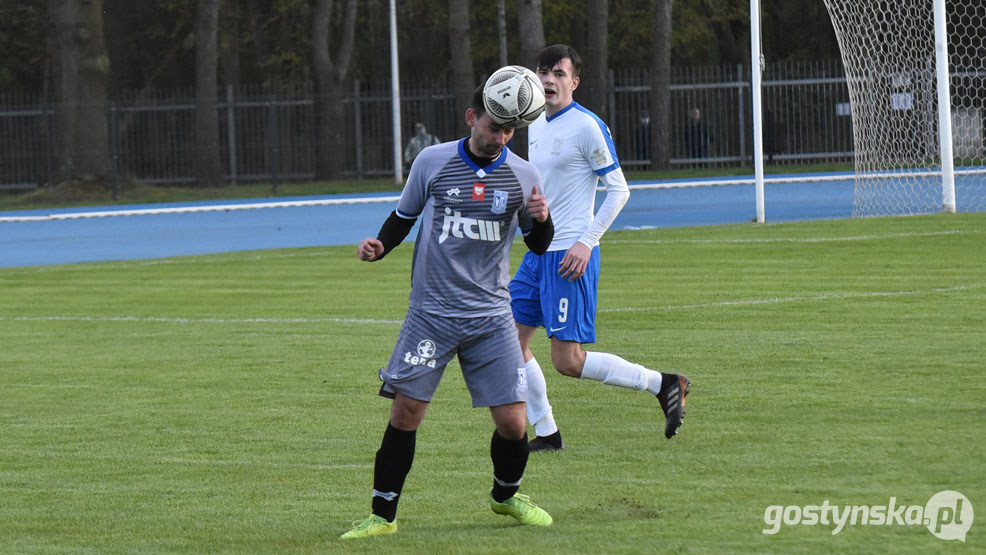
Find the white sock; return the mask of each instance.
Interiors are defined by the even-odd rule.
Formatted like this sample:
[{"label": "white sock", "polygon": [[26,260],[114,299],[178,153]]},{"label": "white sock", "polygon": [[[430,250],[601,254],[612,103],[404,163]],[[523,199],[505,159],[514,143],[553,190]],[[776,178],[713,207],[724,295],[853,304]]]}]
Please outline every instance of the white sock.
[{"label": "white sock", "polygon": [[526,406],[528,420],[534,427],[537,437],[543,437],[556,432],[558,428],[553,418],[552,410],[547,396],[545,379],[541,368],[536,359],[532,358],[525,363],[525,374],[529,396]]},{"label": "white sock", "polygon": [[581,377],[596,380],[608,385],[637,390],[646,390],[655,395],[660,392],[662,381],[661,373],[630,362],[618,356],[612,354],[596,352],[587,352]]}]

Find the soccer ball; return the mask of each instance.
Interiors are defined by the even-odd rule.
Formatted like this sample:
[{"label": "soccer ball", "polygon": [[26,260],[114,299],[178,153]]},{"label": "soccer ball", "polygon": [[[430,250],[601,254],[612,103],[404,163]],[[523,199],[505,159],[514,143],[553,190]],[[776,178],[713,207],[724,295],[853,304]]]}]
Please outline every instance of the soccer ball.
[{"label": "soccer ball", "polygon": [[538,118],[545,108],[545,93],[539,78],[533,71],[521,66],[511,65],[499,69],[492,74],[485,83],[483,93],[484,106],[491,119],[499,125],[516,128],[525,127]]}]

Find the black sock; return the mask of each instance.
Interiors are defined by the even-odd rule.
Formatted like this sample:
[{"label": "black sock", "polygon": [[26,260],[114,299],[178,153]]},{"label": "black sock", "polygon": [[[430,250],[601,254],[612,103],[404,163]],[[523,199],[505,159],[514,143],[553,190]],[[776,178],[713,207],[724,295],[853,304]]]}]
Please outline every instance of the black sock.
[{"label": "black sock", "polygon": [[390,522],[395,520],[399,498],[406,477],[411,468],[414,456],[416,432],[399,430],[388,424],[380,448],[376,454],[374,473],[372,507],[373,514],[380,516]]},{"label": "black sock", "polygon": [[510,440],[502,437],[498,432],[494,431],[491,443],[491,457],[494,469],[494,485],[491,493],[494,500],[501,503],[511,497],[518,491],[528,459],[529,453],[527,434],[522,438],[517,440]]}]

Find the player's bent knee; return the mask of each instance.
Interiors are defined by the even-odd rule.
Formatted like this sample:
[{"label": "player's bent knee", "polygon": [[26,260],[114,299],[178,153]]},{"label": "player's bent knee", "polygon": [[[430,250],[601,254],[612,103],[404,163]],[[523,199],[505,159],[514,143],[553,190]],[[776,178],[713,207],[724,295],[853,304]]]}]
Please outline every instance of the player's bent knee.
[{"label": "player's bent knee", "polygon": [[567,361],[564,363],[555,363],[556,370],[561,374],[570,377],[578,378],[581,377],[582,365],[575,365],[570,363]]},{"label": "player's bent knee", "polygon": [[552,362],[558,372],[566,376],[577,378],[581,377],[585,357],[584,350],[572,351],[570,348],[556,353],[553,349],[552,356]]},{"label": "player's bent knee", "polygon": [[514,404],[491,407],[491,411],[498,434],[506,439],[515,440],[522,439],[527,432],[526,407],[524,403],[512,403]]},{"label": "player's bent knee", "polygon": [[428,407],[428,403],[412,399],[408,397],[398,394],[392,406],[390,418],[390,422],[395,428],[405,431],[414,431],[420,426]]},{"label": "player's bent knee", "polygon": [[518,440],[523,438],[526,433],[526,422],[518,426],[516,425],[501,425],[497,427],[497,430],[500,435],[506,439],[511,440]]}]

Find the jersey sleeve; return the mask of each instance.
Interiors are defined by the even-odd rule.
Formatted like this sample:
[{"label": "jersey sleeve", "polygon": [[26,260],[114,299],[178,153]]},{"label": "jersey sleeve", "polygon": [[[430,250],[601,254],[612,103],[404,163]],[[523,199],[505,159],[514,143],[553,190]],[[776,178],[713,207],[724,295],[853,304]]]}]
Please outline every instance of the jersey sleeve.
[{"label": "jersey sleeve", "polygon": [[592,120],[593,124],[587,125],[588,129],[582,135],[583,141],[582,146],[583,154],[588,161],[591,168],[599,177],[620,168],[614,141],[608,128],[603,122],[593,115]]},{"label": "jersey sleeve", "polygon": [[606,188],[606,196],[589,227],[577,241],[591,248],[599,244],[602,236],[612,224],[628,200],[630,195],[629,188],[621,168],[617,167],[599,178]]},{"label": "jersey sleeve", "polygon": [[416,219],[424,209],[429,193],[431,169],[436,163],[434,150],[424,149],[414,160],[410,169],[408,178],[400,197],[396,211],[397,216],[406,219]]},{"label": "jersey sleeve", "polygon": [[606,196],[595,215],[592,222],[577,241],[591,248],[599,244],[601,237],[612,224],[628,200],[630,195],[628,185],[618,160],[614,142],[607,126],[600,119],[593,117],[594,124],[584,136],[583,152],[592,169],[606,189]]}]

